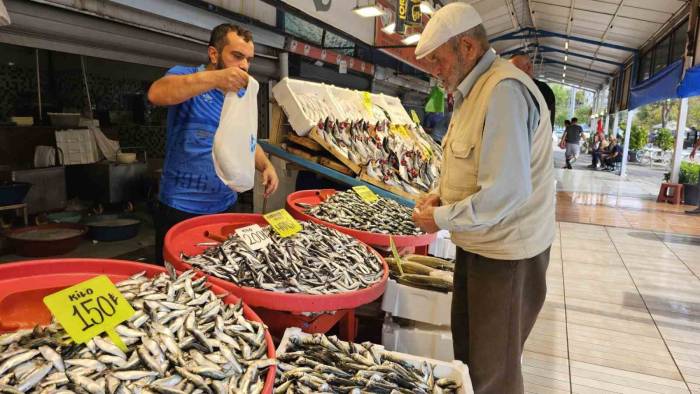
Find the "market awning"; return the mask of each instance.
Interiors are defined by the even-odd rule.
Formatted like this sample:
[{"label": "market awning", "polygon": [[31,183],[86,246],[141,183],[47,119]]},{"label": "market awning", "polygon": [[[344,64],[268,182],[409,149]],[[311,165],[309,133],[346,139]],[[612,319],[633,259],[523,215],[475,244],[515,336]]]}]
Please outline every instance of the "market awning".
[{"label": "market awning", "polygon": [[656,102],[662,100],[675,98],[679,97],[677,92],[681,79],[683,67],[683,60],[678,60],[656,74],[647,80],[637,85],[630,90],[630,100],[629,109],[634,109],[640,106]]},{"label": "market awning", "polygon": [[696,96],[700,95],[700,65],[687,69],[685,76],[682,81],[678,87],[677,91],[678,97],[684,98]]}]

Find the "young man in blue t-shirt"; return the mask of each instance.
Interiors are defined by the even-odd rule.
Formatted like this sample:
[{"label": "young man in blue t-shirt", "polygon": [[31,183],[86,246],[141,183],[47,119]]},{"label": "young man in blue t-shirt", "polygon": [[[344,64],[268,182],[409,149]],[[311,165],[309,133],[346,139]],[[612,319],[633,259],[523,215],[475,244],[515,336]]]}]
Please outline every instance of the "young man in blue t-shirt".
[{"label": "young man in blue t-shirt", "polygon": [[[156,259],[159,264],[163,264],[162,250],[164,237],[169,229],[179,222],[200,215],[225,212],[236,202],[237,194],[227,187],[216,175],[212,157],[213,139],[218,126],[226,92],[237,91],[248,86],[248,68],[254,56],[254,46],[251,32],[231,24],[222,24],[212,30],[208,49],[209,65],[196,67],[176,66],[167,71],[165,76],[154,82],[148,92],[149,101],[154,105],[168,106],[166,153],[160,185],[159,205],[154,216],[156,235]],[[277,189],[278,179],[274,168],[259,145],[255,153],[255,168],[261,172],[266,198]]]}]

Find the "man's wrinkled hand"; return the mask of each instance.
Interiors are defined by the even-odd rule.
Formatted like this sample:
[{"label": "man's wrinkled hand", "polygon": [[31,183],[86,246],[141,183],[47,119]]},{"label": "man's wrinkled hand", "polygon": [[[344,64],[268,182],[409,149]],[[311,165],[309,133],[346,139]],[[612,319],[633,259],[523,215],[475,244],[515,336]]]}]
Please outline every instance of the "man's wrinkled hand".
[{"label": "man's wrinkled hand", "polygon": [[423,210],[429,207],[436,207],[440,205],[440,199],[439,195],[435,194],[429,194],[421,197],[417,200],[416,205],[417,210]]},{"label": "man's wrinkled hand", "polygon": [[434,214],[435,206],[428,206],[423,209],[416,208],[413,213],[412,218],[416,225],[423,231],[427,233],[433,233],[439,231],[440,229],[437,225],[434,219]]}]

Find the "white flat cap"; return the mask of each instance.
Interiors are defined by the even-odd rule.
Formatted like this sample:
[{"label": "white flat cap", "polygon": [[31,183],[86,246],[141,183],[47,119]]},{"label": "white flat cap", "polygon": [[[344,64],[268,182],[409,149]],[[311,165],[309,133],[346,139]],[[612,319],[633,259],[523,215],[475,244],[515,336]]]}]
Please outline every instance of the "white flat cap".
[{"label": "white flat cap", "polygon": [[460,2],[453,2],[439,9],[430,19],[423,31],[415,51],[415,55],[417,59],[423,58],[453,37],[470,29],[482,23],[482,19],[474,7],[468,4]]}]

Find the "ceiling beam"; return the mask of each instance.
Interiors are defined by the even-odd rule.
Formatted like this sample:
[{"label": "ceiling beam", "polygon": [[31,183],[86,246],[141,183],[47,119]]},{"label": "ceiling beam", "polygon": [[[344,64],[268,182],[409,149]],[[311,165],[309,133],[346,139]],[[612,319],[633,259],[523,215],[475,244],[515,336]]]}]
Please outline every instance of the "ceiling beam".
[{"label": "ceiling beam", "polygon": [[556,64],[565,65],[568,67],[582,70],[597,74],[607,76],[605,77],[609,77],[613,74],[610,74],[600,71],[576,65],[570,64],[565,63],[560,61],[547,58],[545,58],[543,63],[546,64]]},{"label": "ceiling beam", "polygon": [[527,45],[514,48],[503,52],[499,54],[504,57],[521,51],[530,52],[534,48],[535,50],[539,49],[540,53],[553,52],[561,53],[576,57],[587,59],[609,64],[618,67],[625,65],[622,63],[594,57],[580,53],[567,51],[560,49],[542,45],[532,43]]},{"label": "ceiling beam", "polygon": [[518,31],[510,32],[493,38],[489,40],[491,43],[499,41],[529,39],[538,37],[551,37],[571,40],[604,47],[628,52],[637,53],[637,49],[620,45],[608,43],[583,37],[575,36],[567,36],[566,34],[558,33],[550,31],[531,28],[525,28]]}]

